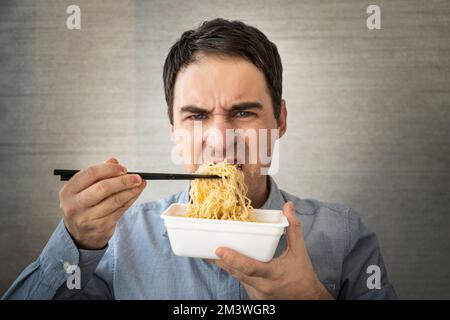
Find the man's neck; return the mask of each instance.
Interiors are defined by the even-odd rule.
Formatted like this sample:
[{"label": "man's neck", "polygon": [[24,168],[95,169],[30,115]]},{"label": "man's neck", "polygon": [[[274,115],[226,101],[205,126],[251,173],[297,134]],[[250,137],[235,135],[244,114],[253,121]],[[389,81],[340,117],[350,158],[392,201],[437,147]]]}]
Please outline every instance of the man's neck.
[{"label": "man's neck", "polygon": [[269,196],[269,181],[268,176],[261,176],[261,180],[256,182],[255,185],[261,187],[257,187],[254,191],[249,197],[254,208],[260,208],[264,205],[267,200]]}]

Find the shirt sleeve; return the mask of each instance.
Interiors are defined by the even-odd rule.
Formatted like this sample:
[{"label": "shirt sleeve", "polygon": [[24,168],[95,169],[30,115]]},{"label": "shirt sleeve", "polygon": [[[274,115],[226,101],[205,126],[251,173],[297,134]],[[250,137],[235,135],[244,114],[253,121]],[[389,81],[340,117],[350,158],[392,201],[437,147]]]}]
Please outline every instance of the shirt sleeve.
[{"label": "shirt sleeve", "polygon": [[[79,298],[110,299],[113,297],[112,288],[112,270],[110,267],[112,264],[112,251],[111,247],[107,247],[101,250],[83,250],[76,247],[62,220],[61,220],[38,259],[32,263],[23,271],[4,295],[1,299],[74,299]],[[75,287],[67,285],[73,278],[76,272],[77,266],[79,269],[79,281],[80,285]]]},{"label": "shirt sleeve", "polygon": [[348,237],[346,254],[344,260],[342,270],[341,285],[337,299],[372,299],[376,300],[387,299],[397,299],[396,293],[389,281],[387,272],[376,235],[365,226],[356,212],[350,209],[348,213]]}]

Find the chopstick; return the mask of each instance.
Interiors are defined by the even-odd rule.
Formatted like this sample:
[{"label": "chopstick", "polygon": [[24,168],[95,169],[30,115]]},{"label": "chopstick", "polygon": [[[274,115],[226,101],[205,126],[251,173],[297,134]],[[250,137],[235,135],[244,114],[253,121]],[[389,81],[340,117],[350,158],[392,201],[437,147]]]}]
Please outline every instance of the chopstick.
[{"label": "chopstick", "polygon": [[[149,180],[183,180],[204,179],[220,179],[222,176],[214,175],[192,174],[161,173],[154,173],[132,172],[127,172],[127,174],[136,174],[141,175],[142,179]],[[72,176],[76,174],[79,170],[55,169],[54,170],[54,175],[60,175],[60,181],[68,181]]]}]

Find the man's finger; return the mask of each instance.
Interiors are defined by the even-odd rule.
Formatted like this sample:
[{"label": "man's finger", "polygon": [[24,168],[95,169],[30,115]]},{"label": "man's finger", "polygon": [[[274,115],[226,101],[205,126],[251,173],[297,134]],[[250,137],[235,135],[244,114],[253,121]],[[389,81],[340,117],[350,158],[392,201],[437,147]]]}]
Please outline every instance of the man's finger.
[{"label": "man's finger", "polygon": [[104,162],[107,163],[119,164],[119,162],[116,158],[113,157],[109,158],[109,159]]},{"label": "man's finger", "polygon": [[117,177],[102,180],[95,183],[89,187],[82,191],[76,195],[79,204],[84,207],[88,207],[95,206],[103,200],[111,195],[122,191],[128,189],[138,186],[142,183],[143,179],[138,175],[125,174]]},{"label": "man's finger", "polygon": [[72,177],[68,183],[70,192],[74,193],[78,193],[83,190],[87,188],[96,182],[101,180],[118,176],[126,173],[126,168],[118,164],[108,163],[102,163],[104,164],[95,165],[83,170],[78,172]]},{"label": "man's finger", "polygon": [[146,181],[144,179],[140,186],[138,186],[131,189],[128,189],[112,195],[104,200],[94,207],[91,208],[90,212],[92,219],[97,219],[105,217],[118,210],[126,207],[130,200],[137,198],[142,192],[146,185]]},{"label": "man's finger", "polygon": [[240,271],[231,267],[222,260],[215,260],[214,263],[216,265],[228,273],[233,277],[240,281],[240,282],[250,286],[256,289],[256,288],[260,286],[261,281],[263,278],[256,277],[252,277],[248,276]]},{"label": "man's finger", "polygon": [[225,248],[221,247],[216,250],[216,254],[225,264],[234,269],[250,277],[267,277],[270,273],[270,267],[268,264],[252,259],[233,250],[229,248]]},{"label": "man's finger", "polygon": [[138,198],[139,194],[138,195],[127,201],[124,205],[108,215],[95,219],[93,220],[97,223],[105,224],[108,225],[108,224],[115,225],[117,222],[133,204]]},{"label": "man's finger", "polygon": [[294,204],[290,200],[284,204],[283,213],[288,220],[289,224],[286,231],[286,236],[289,249],[295,251],[297,246],[299,242],[303,241],[302,229],[301,228],[301,223],[295,212]]}]

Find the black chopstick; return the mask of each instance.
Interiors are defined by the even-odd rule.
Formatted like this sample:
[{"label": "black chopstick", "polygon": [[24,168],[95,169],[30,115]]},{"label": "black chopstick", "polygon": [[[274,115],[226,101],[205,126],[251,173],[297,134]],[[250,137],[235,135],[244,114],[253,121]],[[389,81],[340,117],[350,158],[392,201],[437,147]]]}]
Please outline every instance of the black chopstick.
[{"label": "black chopstick", "polygon": [[[132,172],[127,172],[127,174],[136,174],[140,175],[143,179],[148,180],[182,180],[205,179],[218,179],[222,177],[215,175],[189,174],[164,173],[154,173]],[[79,170],[54,169],[54,175],[60,175],[60,181],[68,181],[72,176],[76,174]]]}]

